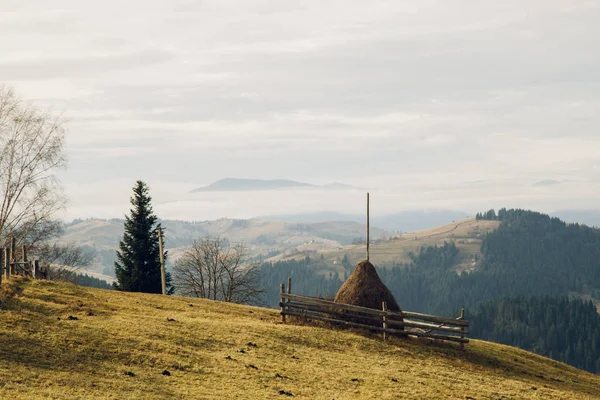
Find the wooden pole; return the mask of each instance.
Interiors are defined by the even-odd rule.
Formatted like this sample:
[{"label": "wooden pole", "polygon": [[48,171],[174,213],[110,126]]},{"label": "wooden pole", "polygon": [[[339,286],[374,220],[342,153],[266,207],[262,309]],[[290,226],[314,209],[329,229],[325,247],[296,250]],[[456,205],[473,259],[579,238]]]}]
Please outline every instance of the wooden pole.
[{"label": "wooden pole", "polygon": [[38,279],[39,274],[40,270],[39,265],[39,261],[37,258],[33,263],[33,275],[34,279]]},{"label": "wooden pole", "polygon": [[28,275],[27,274],[27,251],[26,245],[22,245],[22,255],[23,259],[22,270],[22,275],[24,276]]},{"label": "wooden pole", "polygon": [[[459,320],[464,320],[465,314],[465,310],[466,309],[462,308],[461,309]],[[461,339],[464,338],[464,329],[465,328],[461,327],[461,336],[460,334]],[[464,343],[461,342],[460,345],[460,349],[463,350],[464,350]]]},{"label": "wooden pole", "polygon": [[6,248],[4,248],[4,271],[6,280],[8,280],[10,276],[10,255],[9,253],[10,251],[8,247]]},{"label": "wooden pole", "polygon": [[286,322],[285,309],[283,294],[285,294],[285,286],[284,284],[280,284],[280,296],[281,310],[282,322]]},{"label": "wooden pole", "polygon": [[16,274],[16,263],[15,265],[16,257],[16,239],[12,237],[11,241],[10,252],[10,274]]},{"label": "wooden pole", "polygon": [[[387,320],[386,315],[385,314],[382,316],[383,324],[383,340],[386,341]],[[387,310],[387,305],[385,301],[383,301],[382,304],[382,311],[385,313]]]},{"label": "wooden pole", "polygon": [[287,293],[290,294],[291,294],[291,277],[288,277],[288,282]]},{"label": "wooden pole", "polygon": [[369,248],[370,242],[370,219],[369,215],[370,211],[369,202],[369,194],[367,191],[367,203],[366,224],[366,257],[368,262],[370,258]]},{"label": "wooden pole", "polygon": [[3,247],[2,250],[0,254],[1,261],[0,264],[0,283],[1,285],[4,273],[4,269],[5,263],[4,258],[5,252]]},{"label": "wooden pole", "polygon": [[166,284],[165,267],[164,262],[163,243],[162,232],[161,227],[158,227],[158,232],[159,248],[160,256],[161,278],[162,294],[166,296]]}]

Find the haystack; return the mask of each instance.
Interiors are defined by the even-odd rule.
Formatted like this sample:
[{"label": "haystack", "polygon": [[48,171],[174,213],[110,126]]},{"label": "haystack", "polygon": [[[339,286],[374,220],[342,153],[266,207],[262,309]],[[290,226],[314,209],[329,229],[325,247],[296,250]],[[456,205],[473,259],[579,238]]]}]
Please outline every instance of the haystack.
[{"label": "haystack", "polygon": [[391,293],[381,280],[374,266],[369,261],[365,260],[357,264],[356,268],[339,290],[334,301],[338,303],[353,305],[380,310],[382,309],[382,302],[386,301],[388,310],[393,311],[402,311]]}]

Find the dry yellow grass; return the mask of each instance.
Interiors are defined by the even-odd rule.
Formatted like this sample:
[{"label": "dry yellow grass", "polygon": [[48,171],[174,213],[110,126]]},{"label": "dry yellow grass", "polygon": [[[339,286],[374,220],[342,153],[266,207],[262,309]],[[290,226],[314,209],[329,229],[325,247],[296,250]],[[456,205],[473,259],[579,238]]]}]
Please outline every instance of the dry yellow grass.
[{"label": "dry yellow grass", "polygon": [[[73,286],[69,284],[13,279],[9,284],[3,283],[0,295],[0,399],[246,399],[287,398],[285,392],[304,399],[380,399],[403,398],[426,399],[583,399],[600,398],[600,378],[557,362],[506,346],[473,340],[463,353],[454,346],[399,339],[384,343],[378,336],[366,336],[348,331],[337,331],[316,327],[281,324],[277,311],[188,298],[114,292]],[[171,376],[161,375],[167,369]]]}]

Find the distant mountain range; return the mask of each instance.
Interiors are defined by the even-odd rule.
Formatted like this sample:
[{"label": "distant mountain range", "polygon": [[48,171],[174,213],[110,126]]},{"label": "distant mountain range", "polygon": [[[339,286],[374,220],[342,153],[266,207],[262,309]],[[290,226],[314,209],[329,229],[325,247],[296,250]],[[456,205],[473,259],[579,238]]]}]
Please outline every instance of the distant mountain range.
[{"label": "distant mountain range", "polygon": [[546,186],[550,186],[560,184],[561,182],[554,180],[542,180],[537,182],[536,182],[531,186],[537,187]]},{"label": "distant mountain range", "polygon": [[337,182],[333,182],[325,185],[316,185],[292,180],[280,179],[267,180],[255,179],[225,178],[212,183],[206,186],[192,190],[191,193],[215,191],[251,191],[274,190],[299,189],[306,188],[315,188],[335,190],[351,190],[360,189]]}]

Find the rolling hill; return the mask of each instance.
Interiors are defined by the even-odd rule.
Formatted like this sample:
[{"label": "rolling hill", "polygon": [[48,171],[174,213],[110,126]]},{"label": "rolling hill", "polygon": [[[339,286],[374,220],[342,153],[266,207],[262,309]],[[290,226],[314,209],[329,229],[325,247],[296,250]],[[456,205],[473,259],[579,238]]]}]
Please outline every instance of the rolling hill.
[{"label": "rolling hill", "polygon": [[13,278],[10,283],[3,283],[0,289],[0,398],[22,399],[41,398],[66,399],[163,399],[167,398],[212,399],[234,398],[243,399],[273,398],[329,399],[448,398],[473,399],[591,399],[600,398],[600,378],[558,362],[507,346],[474,340],[462,352],[454,346],[409,339],[394,339],[385,343],[379,337],[312,326],[282,324],[276,310],[235,305],[208,300],[108,291],[73,286],[69,284]]},{"label": "rolling hill", "polygon": [[[218,236],[226,238],[233,242],[243,242],[248,246],[251,258],[262,259],[281,254],[289,256],[305,251],[314,251],[339,248],[363,237],[365,230],[364,224],[349,221],[306,223],[272,220],[248,220],[221,219],[212,221],[192,222],[169,220],[161,221],[165,231],[165,246],[169,251],[171,261],[175,260],[195,239],[208,236]],[[101,272],[110,273],[113,267],[114,255],[123,234],[123,220],[87,219],[89,220],[76,220],[67,225],[61,240],[78,244],[98,253],[97,263],[90,272]],[[371,227],[371,234],[375,239],[391,236],[387,231]]]},{"label": "rolling hill", "polygon": [[[378,266],[408,263],[410,259],[408,254],[418,252],[421,247],[438,245],[442,245],[446,241],[454,241],[459,251],[459,257],[455,268],[459,271],[470,271],[474,269],[481,254],[480,252],[482,240],[487,233],[494,230],[500,225],[500,221],[487,221],[468,218],[435,228],[400,234],[392,237],[388,240],[375,240],[370,246],[371,260]],[[277,260],[298,259],[306,255],[322,255],[330,265],[339,265],[345,256],[350,264],[355,264],[366,256],[366,244],[356,244],[330,249],[324,249],[312,254],[305,252],[286,257],[278,256],[273,259]],[[334,269],[342,272],[341,266]]]},{"label": "rolling hill", "polygon": [[[446,225],[462,219],[468,218],[468,214],[463,212],[443,210],[433,211],[418,211],[414,210],[390,214],[380,215],[371,215],[371,225],[389,231],[408,232],[417,231],[443,225]],[[270,220],[276,220],[293,221],[305,223],[309,223],[335,221],[353,221],[363,224],[366,216],[357,214],[346,214],[333,211],[324,211],[322,212],[294,214],[270,215],[262,216],[257,219]]]},{"label": "rolling hill", "polygon": [[[242,241],[251,246],[258,252],[264,248],[274,249],[279,247],[283,251],[312,241],[324,247],[338,247],[342,244],[351,242],[364,236],[364,224],[348,221],[309,223],[302,223],[273,220],[250,220],[221,219],[211,221],[191,222],[171,220],[160,221],[165,231],[166,241],[166,246],[172,249],[187,246],[195,239],[207,236],[220,236],[236,242]],[[116,250],[117,245],[123,234],[123,220],[115,219],[110,220],[96,219],[77,220],[67,225],[61,240],[94,247],[98,249]],[[371,237],[378,238],[386,237],[390,235],[387,231],[377,228],[371,228]]]}]

